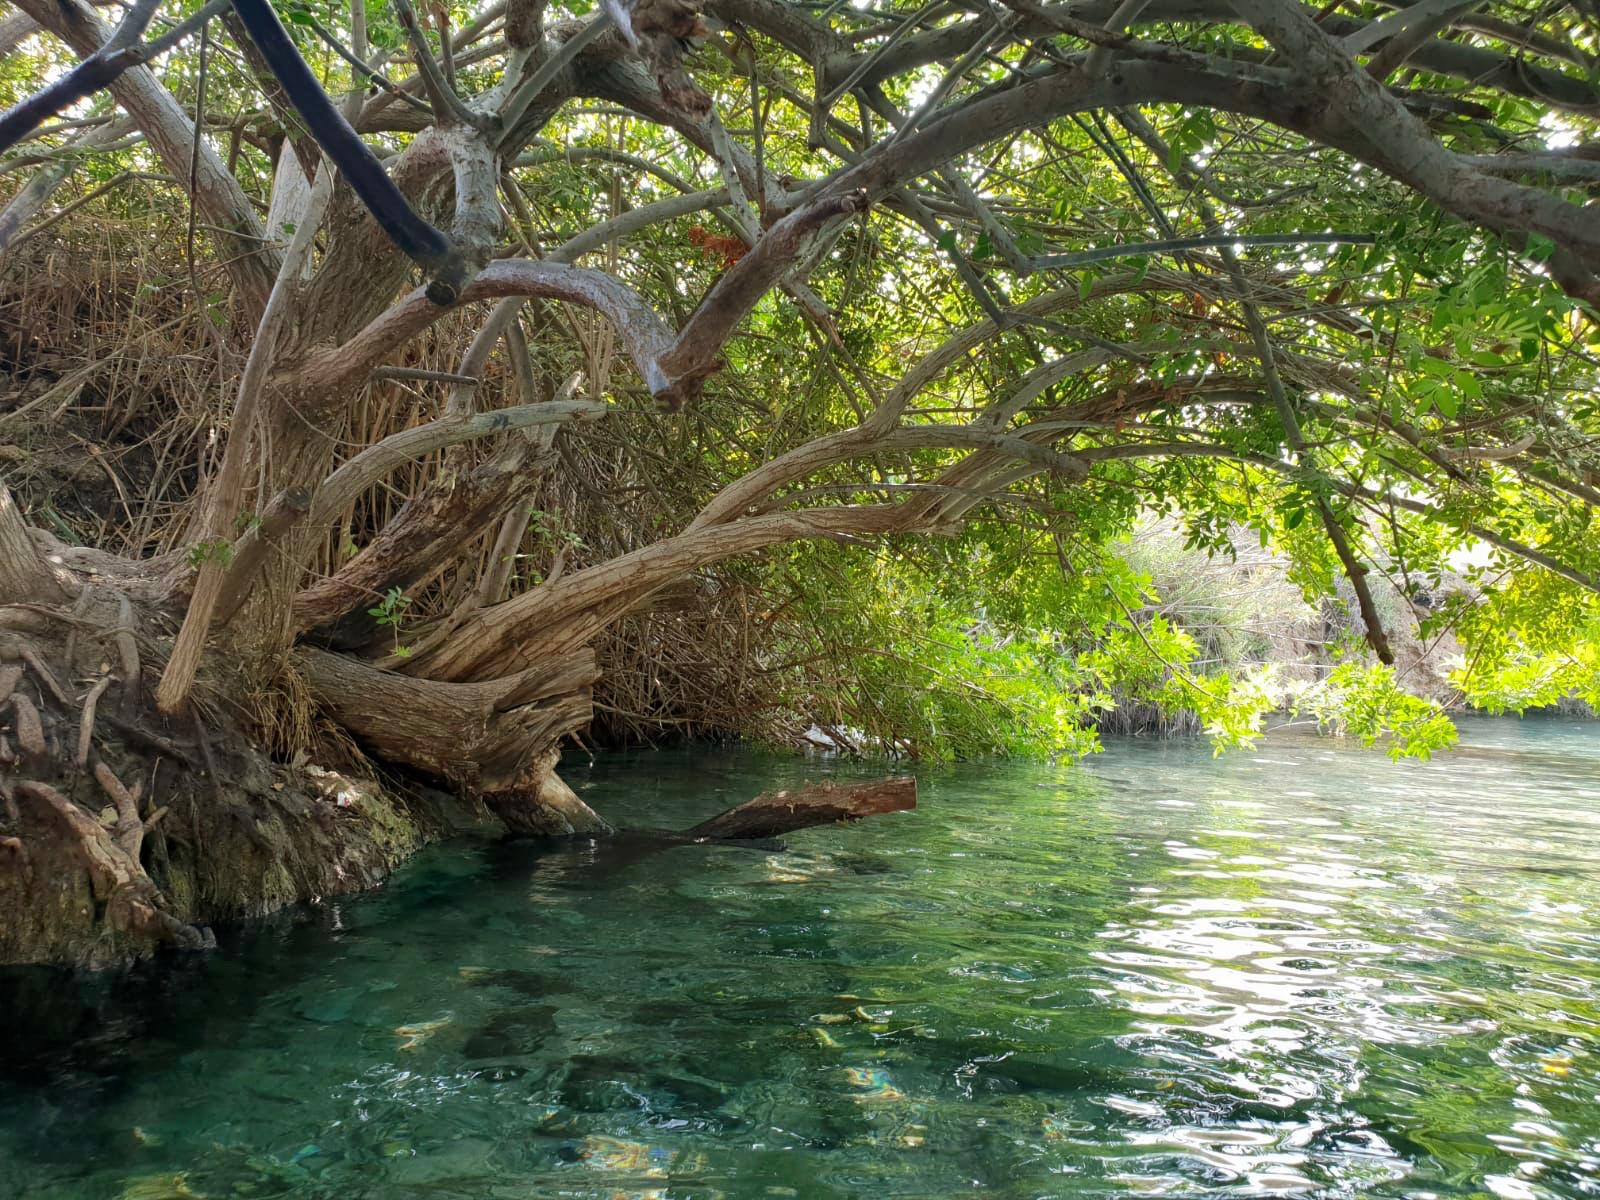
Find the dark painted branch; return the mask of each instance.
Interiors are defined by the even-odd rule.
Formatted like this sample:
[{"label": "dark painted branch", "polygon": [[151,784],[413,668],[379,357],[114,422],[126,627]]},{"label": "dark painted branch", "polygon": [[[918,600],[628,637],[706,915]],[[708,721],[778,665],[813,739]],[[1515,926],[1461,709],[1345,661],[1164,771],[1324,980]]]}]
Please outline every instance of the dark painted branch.
[{"label": "dark painted branch", "polygon": [[144,45],[137,42],[153,17],[160,0],[139,0],[101,49],[92,54],[55,81],[0,115],[0,152],[10,148],[50,117],[108,86],[128,69],[149,61],[180,43],[228,6],[229,0],[214,0],[164,36]]},{"label": "dark painted branch", "polygon": [[463,257],[445,234],[418,215],[364,142],[335,107],[298,52],[267,0],[235,0],[235,11],[314,138],[331,159],[394,245],[431,275],[427,296],[438,305],[453,304],[467,281],[468,267]]}]

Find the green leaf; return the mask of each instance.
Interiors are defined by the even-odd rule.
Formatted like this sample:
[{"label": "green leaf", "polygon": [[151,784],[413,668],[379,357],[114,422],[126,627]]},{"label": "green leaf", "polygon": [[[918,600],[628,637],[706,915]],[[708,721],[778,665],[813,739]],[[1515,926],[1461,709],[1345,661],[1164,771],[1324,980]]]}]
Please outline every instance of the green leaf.
[{"label": "green leaf", "polygon": [[1556,249],[1555,241],[1545,236],[1537,233],[1530,233],[1527,237],[1525,252],[1526,256],[1535,262],[1543,263],[1549,260],[1553,255]]}]

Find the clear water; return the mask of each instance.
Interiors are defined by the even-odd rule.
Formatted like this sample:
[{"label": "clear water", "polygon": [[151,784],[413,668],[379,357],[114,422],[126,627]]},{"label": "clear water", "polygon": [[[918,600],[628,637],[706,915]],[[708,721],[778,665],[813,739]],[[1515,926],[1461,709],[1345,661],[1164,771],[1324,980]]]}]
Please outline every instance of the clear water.
[{"label": "clear water", "polygon": [[[606,1198],[1227,1196],[1563,1197],[1600,1195],[1600,730],[1590,724],[1484,721],[1469,727],[1469,748],[1424,766],[1298,738],[1214,762],[1203,747],[1121,744],[1078,768],[976,765],[924,773],[918,813],[793,835],[788,854],[717,848],[449,846],[424,855],[376,895],[319,906],[225,938],[222,952],[91,984],[29,974],[0,982],[0,1197]],[[592,804],[626,824],[678,827],[765,788],[834,768],[750,755],[705,752],[613,758],[568,772]]]}]

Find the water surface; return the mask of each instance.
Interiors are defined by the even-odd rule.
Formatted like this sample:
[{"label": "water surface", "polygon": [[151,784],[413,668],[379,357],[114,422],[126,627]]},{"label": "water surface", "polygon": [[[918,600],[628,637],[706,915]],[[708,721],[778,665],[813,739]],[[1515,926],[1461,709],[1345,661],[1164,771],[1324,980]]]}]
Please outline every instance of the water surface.
[{"label": "water surface", "polygon": [[[1467,748],[1424,766],[1297,737],[1216,761],[1204,746],[1121,744],[1075,768],[984,764],[924,772],[918,812],[792,835],[788,854],[729,849],[455,844],[426,853],[375,894],[311,908],[224,937],[223,951],[90,983],[31,973],[0,980],[0,1196],[144,1200],[172,1197],[553,1198],[1324,1196],[1522,1198],[1600,1196],[1600,732],[1593,724],[1470,722]],[[622,824],[680,827],[766,788],[850,767],[703,750],[609,758],[567,770],[585,799]]]}]

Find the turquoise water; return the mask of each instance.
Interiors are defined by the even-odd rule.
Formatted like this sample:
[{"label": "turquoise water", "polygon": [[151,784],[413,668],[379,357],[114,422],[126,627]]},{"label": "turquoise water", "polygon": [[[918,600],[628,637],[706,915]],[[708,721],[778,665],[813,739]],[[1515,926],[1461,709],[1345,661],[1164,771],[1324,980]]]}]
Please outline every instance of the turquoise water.
[{"label": "turquoise water", "polygon": [[[792,835],[788,853],[704,847],[452,845],[425,854],[378,893],[314,907],[223,938],[222,951],[88,984],[29,973],[0,981],[0,1197],[606,1198],[1231,1196],[1568,1197],[1600,1195],[1600,728],[1532,720],[1471,723],[1468,748],[1423,766],[1293,736],[1217,762],[1203,746],[1122,744],[1076,768],[976,765],[924,772],[918,812]],[[587,800],[625,825],[679,827],[768,787],[843,768],[732,752],[610,757],[566,772]]]}]

